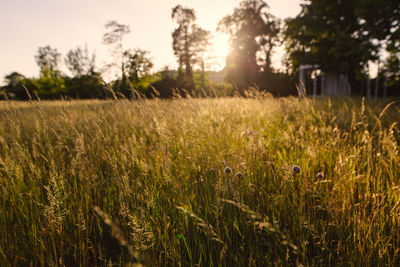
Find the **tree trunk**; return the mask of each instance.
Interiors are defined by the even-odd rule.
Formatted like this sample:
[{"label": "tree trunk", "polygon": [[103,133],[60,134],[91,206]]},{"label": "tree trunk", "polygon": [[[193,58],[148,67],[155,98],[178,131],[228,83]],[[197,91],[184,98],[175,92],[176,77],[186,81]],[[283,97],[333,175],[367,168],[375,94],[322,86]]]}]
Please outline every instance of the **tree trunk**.
[{"label": "tree trunk", "polygon": [[378,97],[379,81],[379,65],[380,61],[378,59],[378,64],[377,69],[378,67],[377,72],[377,74],[375,82],[375,90],[374,97],[375,101],[376,101]]},{"label": "tree trunk", "polygon": [[205,65],[203,59],[201,59],[201,84],[203,91],[205,88]]},{"label": "tree trunk", "polygon": [[385,76],[384,79],[384,84],[383,97],[386,98],[387,96],[387,80]]},{"label": "tree trunk", "polygon": [[368,77],[366,87],[366,98],[369,99],[371,98],[371,82],[370,77]]},{"label": "tree trunk", "polygon": [[[187,82],[190,87],[192,87],[193,81],[193,76],[190,61],[189,43],[188,36],[188,29],[186,29],[185,32],[185,42],[184,46],[185,54],[184,58],[185,66],[185,73]],[[187,88],[190,89],[192,88]]]}]

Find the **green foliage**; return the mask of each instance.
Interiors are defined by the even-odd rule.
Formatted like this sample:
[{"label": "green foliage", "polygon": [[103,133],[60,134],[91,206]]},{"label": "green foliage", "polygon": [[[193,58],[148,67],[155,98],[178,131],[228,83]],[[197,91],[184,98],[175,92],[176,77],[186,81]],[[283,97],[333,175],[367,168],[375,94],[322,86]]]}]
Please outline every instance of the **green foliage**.
[{"label": "green foliage", "polygon": [[[66,97],[82,99],[97,98],[135,97],[139,94],[144,95],[149,88],[150,84],[159,79],[159,77],[150,73],[153,64],[148,56],[148,52],[140,49],[130,50],[125,50],[121,56],[123,73],[122,78],[111,82],[111,85],[106,85],[100,73],[96,72],[95,59],[95,54],[90,55],[86,46],[85,49],[79,47],[68,52],[65,61],[67,67],[73,75],[73,77],[64,76],[59,69],[60,53],[48,46],[44,47],[39,47],[38,52],[35,58],[41,70],[39,78],[26,78],[22,75],[16,72],[12,73],[4,77],[7,84],[3,89],[2,98],[25,100],[32,99],[59,99]],[[122,48],[121,42],[124,34],[130,29],[122,25],[111,22],[106,26],[112,30],[104,35],[104,42],[110,45]]]},{"label": "green foliage", "polygon": [[133,80],[129,80],[128,78],[123,79],[119,79],[112,82],[111,86],[113,90],[117,95],[118,97],[127,98],[136,98],[139,94],[140,98],[147,94],[148,91],[152,89],[148,87],[151,85],[151,84],[159,80],[159,75],[155,74],[156,75],[147,75],[143,77],[139,80],[137,81]]},{"label": "green foliage", "polygon": [[75,77],[69,78],[65,78],[66,97],[67,96],[74,99],[93,99],[98,98],[102,99],[107,97],[106,93],[107,89],[103,83],[101,76],[97,73],[93,73],[92,75],[83,75]]},{"label": "green foliage", "polygon": [[387,76],[390,83],[399,83],[400,81],[400,53],[396,54],[392,53],[388,58],[386,63],[385,66],[385,71]]},{"label": "green foliage", "polygon": [[167,77],[156,81],[152,83],[150,89],[154,88],[154,90],[150,90],[147,92],[147,96],[150,97],[171,98],[172,98],[175,92],[175,90],[180,90],[177,88],[182,88],[181,86],[182,84],[178,81],[175,79],[171,77]]},{"label": "green foliage", "polygon": [[392,50],[394,48],[398,51],[400,51],[400,23],[399,19],[400,15],[400,3],[396,0],[383,0],[379,1],[371,0],[355,0],[357,15],[361,18],[360,23],[363,29],[369,33],[374,38],[384,43],[388,51]]},{"label": "green foliage", "polygon": [[143,79],[150,76],[150,72],[153,66],[153,64],[149,56],[149,52],[139,49],[129,50],[124,51],[124,65],[127,77],[130,80],[134,83],[139,83]]},{"label": "green foliage", "polygon": [[188,96],[195,97],[204,98],[225,97],[237,95],[239,94],[238,90],[232,84],[226,83],[216,83],[211,81],[208,77],[208,73],[201,71],[194,71],[194,88],[189,92],[186,86],[188,86],[178,77],[180,76],[176,77],[176,73],[167,69],[160,72],[157,80],[151,84],[146,92],[146,96],[151,98],[155,97],[166,98],[179,98]]},{"label": "green foliage", "polygon": [[38,99],[50,99],[73,98],[79,99],[100,98],[105,98],[111,96],[106,94],[107,89],[104,85],[100,74],[94,73],[91,75],[83,75],[71,78],[64,76],[55,77],[51,75],[49,70],[45,70],[43,74],[38,78],[26,78],[22,76],[15,76],[13,73],[5,77],[13,76],[8,82],[8,83],[4,88],[7,98],[21,100]]},{"label": "green foliage", "polygon": [[371,43],[369,34],[362,29],[359,19],[356,14],[356,9],[355,2],[322,0],[323,1],[307,1],[302,7],[301,13],[296,18],[286,20],[286,26],[285,35],[287,43],[287,49],[294,73],[300,64],[319,64],[322,70],[339,73],[348,73],[352,74],[356,71],[361,71],[369,60],[376,59],[376,49],[378,48]]},{"label": "green foliage", "polygon": [[386,85],[384,85],[388,87],[388,94],[391,95],[398,95],[400,91],[400,52],[395,52],[395,50],[392,50],[385,62],[383,69],[383,73],[385,77],[381,77],[387,80],[385,80]]},{"label": "green foliage", "polygon": [[270,93],[275,96],[279,97],[290,96],[290,95],[294,96],[298,94],[296,87],[297,77],[294,77],[286,73],[278,72],[273,73],[262,73],[260,79],[259,77],[260,82],[258,84],[259,88],[263,91]]},{"label": "green foliage", "polygon": [[149,86],[146,92],[146,96],[151,98],[155,97],[164,98],[172,98],[175,94],[180,96],[184,94],[183,89],[185,88],[185,84],[183,80],[176,78],[175,71],[170,71],[167,66],[165,69],[157,74],[158,79],[154,80]]},{"label": "green foliage", "polygon": [[48,99],[59,99],[63,96],[65,96],[67,92],[65,84],[65,78],[58,76],[53,76],[50,69],[44,69],[40,77],[36,79],[34,78],[29,78],[21,77],[16,81],[10,80],[8,84],[5,88],[8,98],[13,99],[26,100],[39,98]]},{"label": "green foliage", "polygon": [[299,64],[319,64],[323,70],[328,71],[356,74],[362,72],[368,60],[377,60],[379,49],[386,49],[391,52],[395,46],[397,50],[400,43],[399,27],[400,5],[398,1],[388,0],[379,1],[369,0],[345,1],[334,1],[324,0],[322,1],[307,1],[303,4],[301,13],[295,18],[287,20],[285,34],[289,56],[293,70],[296,72]]},{"label": "green foliage", "polygon": [[383,102],[365,103],[360,99],[313,99],[279,98],[250,98],[125,101],[2,102],[0,109],[0,265],[64,266],[122,266],[137,262],[150,266],[214,266],[266,266],[270,265],[339,266],[398,266],[400,262],[398,251],[400,247],[399,186],[400,181],[399,130],[397,123],[400,115],[398,104]]},{"label": "green foliage", "polygon": [[60,99],[62,95],[66,95],[65,84],[65,79],[59,75],[58,74],[54,76],[54,72],[53,74],[50,70],[44,70],[39,78],[39,79],[33,81],[34,86],[37,90],[37,93],[41,96],[48,99],[49,98]]}]

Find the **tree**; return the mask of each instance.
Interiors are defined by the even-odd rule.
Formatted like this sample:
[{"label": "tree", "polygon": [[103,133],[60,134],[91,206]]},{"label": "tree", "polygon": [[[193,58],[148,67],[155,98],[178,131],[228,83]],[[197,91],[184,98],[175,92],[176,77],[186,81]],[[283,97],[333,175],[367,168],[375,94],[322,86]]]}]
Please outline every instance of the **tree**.
[{"label": "tree", "polygon": [[123,57],[124,73],[123,78],[114,81],[112,85],[113,89],[116,93],[125,97],[137,97],[137,95],[143,93],[151,83],[153,78],[150,72],[153,65],[151,60],[148,55],[148,52],[140,49],[129,49],[124,51]]},{"label": "tree", "polygon": [[276,18],[268,12],[261,13],[261,18],[263,18],[263,23],[261,31],[262,35],[258,36],[258,42],[261,48],[263,54],[260,58],[260,62],[263,64],[262,68],[265,73],[270,73],[273,71],[271,65],[272,61],[271,60],[273,49],[277,46],[282,44],[280,36],[281,26],[281,20]]},{"label": "tree", "polygon": [[65,78],[66,94],[70,97],[80,99],[103,98],[106,96],[106,92],[107,90],[104,85],[102,81],[103,79],[99,73],[94,72],[93,74],[87,75],[78,76],[71,78]]},{"label": "tree", "polygon": [[355,0],[356,13],[359,18],[359,22],[363,30],[367,32],[373,38],[380,41],[383,41],[383,45],[390,51],[396,50],[400,53],[400,2],[397,0],[382,0],[378,1],[374,0]]},{"label": "tree", "polygon": [[392,52],[389,56],[386,62],[385,61],[384,69],[388,78],[390,83],[400,83],[400,52],[398,53],[396,53]]},{"label": "tree", "polygon": [[144,50],[138,49],[134,49],[136,50],[128,50],[124,51],[124,63],[125,69],[128,75],[127,75],[130,81],[137,83],[142,77],[150,75],[150,70],[152,69],[153,65],[152,61],[151,60],[148,56],[149,52]]},{"label": "tree", "polygon": [[262,0],[246,0],[241,2],[238,8],[235,8],[233,13],[225,17],[219,22],[218,29],[219,30],[230,34],[231,51],[227,58],[226,64],[227,80],[239,87],[243,88],[248,86],[257,81],[258,74],[261,70],[267,73],[272,72],[271,63],[271,55],[274,47],[280,43],[279,32],[280,34],[280,21],[269,13],[269,8],[266,2]]},{"label": "tree", "polygon": [[19,82],[25,78],[25,76],[17,72],[12,72],[4,77],[5,81],[7,84],[7,86],[15,87]]},{"label": "tree", "polygon": [[50,99],[54,98],[58,98],[66,93],[65,82],[64,76],[63,78],[60,70],[61,54],[57,50],[52,48],[49,45],[44,47],[39,47],[37,55],[35,55],[35,59],[40,69],[40,75],[39,79],[27,79],[23,80],[26,88],[35,92],[41,97]]},{"label": "tree", "polygon": [[109,46],[112,54],[114,58],[114,62],[110,65],[120,67],[122,78],[125,79],[125,70],[124,59],[123,38],[126,34],[130,33],[130,29],[128,25],[119,24],[115,21],[111,21],[105,24],[105,28],[109,31],[103,35],[103,43]]},{"label": "tree", "polygon": [[381,74],[385,77],[381,77],[384,79],[384,95],[386,96],[389,91],[389,95],[398,95],[400,90],[400,51],[394,49],[390,51],[389,55],[385,61],[383,67],[382,72]]},{"label": "tree", "polygon": [[[23,99],[24,97],[28,97],[27,96],[25,89],[21,86],[21,82],[25,79],[25,76],[17,72],[13,72],[3,77],[6,84],[4,87],[0,88],[0,99],[2,99],[4,94],[7,98],[11,98]],[[23,98],[20,98],[22,95]]]},{"label": "tree", "polygon": [[203,90],[205,86],[205,76],[206,60],[208,60],[207,54],[210,43],[209,41],[211,37],[210,32],[201,28],[194,24],[193,29],[193,34],[192,43],[197,44],[193,46],[193,50],[192,63],[193,65],[197,65],[200,69],[201,75],[200,82],[200,84]]},{"label": "tree", "polygon": [[361,73],[365,72],[365,67],[368,61],[376,59],[377,55],[378,47],[371,42],[371,36],[363,30],[360,24],[360,19],[356,13],[356,5],[355,1],[325,0],[314,1],[308,0],[302,5],[302,10],[298,16],[292,19],[286,20],[285,38],[287,42],[287,50],[292,68],[293,72],[297,73],[300,64],[318,64],[323,71],[326,72],[327,86],[326,90],[332,94],[339,94],[347,92],[351,90],[349,82],[354,81],[355,77]]},{"label": "tree", "polygon": [[43,46],[45,47],[40,47],[39,46],[37,54],[35,56],[36,63],[39,65],[41,75],[50,75],[54,77],[59,76],[60,76],[60,64],[61,54],[56,50],[58,49],[54,49],[49,46]]},{"label": "tree", "polygon": [[78,47],[74,50],[70,50],[67,54],[64,60],[67,67],[74,76],[79,77],[83,75],[90,75],[95,73],[95,55],[94,53],[90,56],[86,45],[85,48]]},{"label": "tree", "polygon": [[[400,2],[397,0],[383,0],[379,1],[369,0],[356,0],[357,13],[363,31],[368,33],[374,43],[378,43],[380,55],[384,55],[383,51],[385,50],[389,56],[382,61],[384,61],[383,72],[380,74],[384,76],[385,83],[384,88],[384,95],[386,95],[386,88],[393,92],[400,89],[400,26]],[[378,82],[376,85],[379,86]]]},{"label": "tree", "polygon": [[202,61],[199,59],[200,53],[206,50],[209,44],[210,32],[203,29],[195,24],[196,17],[193,9],[185,8],[178,4],[172,11],[172,19],[177,22],[178,26],[172,34],[173,40],[173,48],[175,56],[178,58],[179,70],[179,74],[183,73],[184,68],[185,80],[189,90],[194,87],[193,72],[193,65]]}]

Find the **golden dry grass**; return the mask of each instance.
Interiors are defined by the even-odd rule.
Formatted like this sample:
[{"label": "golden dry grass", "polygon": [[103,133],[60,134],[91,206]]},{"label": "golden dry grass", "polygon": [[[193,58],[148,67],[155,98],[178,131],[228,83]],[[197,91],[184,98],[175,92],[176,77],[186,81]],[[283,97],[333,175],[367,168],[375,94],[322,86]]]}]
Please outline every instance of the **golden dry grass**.
[{"label": "golden dry grass", "polygon": [[[398,104],[386,101],[366,103],[354,98],[329,99],[261,98],[237,98],[116,101],[0,102],[0,266],[78,266],[101,266],[139,263],[152,266],[187,266],[192,265],[210,266],[315,265],[399,265],[400,170],[398,122],[400,111]],[[292,170],[294,165],[300,166],[300,174]],[[223,172],[228,166],[233,172]]]}]

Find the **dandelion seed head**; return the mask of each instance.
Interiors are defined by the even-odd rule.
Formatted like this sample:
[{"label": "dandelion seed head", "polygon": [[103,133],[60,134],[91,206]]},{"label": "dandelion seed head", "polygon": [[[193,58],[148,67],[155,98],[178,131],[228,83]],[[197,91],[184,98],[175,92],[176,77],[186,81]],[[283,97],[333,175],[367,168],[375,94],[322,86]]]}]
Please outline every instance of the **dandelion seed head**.
[{"label": "dandelion seed head", "polygon": [[236,177],[241,178],[243,178],[243,174],[240,172],[239,171],[236,175]]},{"label": "dandelion seed head", "polygon": [[321,179],[325,176],[320,172],[319,171],[316,175],[317,180],[318,179]]}]

